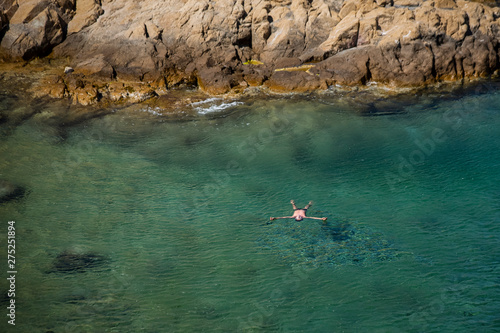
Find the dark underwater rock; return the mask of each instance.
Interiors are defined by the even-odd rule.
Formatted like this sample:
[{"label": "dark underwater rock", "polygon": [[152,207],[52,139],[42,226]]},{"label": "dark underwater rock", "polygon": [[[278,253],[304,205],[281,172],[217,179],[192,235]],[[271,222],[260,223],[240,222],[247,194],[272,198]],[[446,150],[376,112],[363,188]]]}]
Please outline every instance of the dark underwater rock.
[{"label": "dark underwater rock", "polygon": [[304,265],[314,267],[337,267],[345,265],[367,265],[377,262],[393,260],[406,253],[397,249],[383,234],[355,222],[344,219],[335,219],[326,223],[304,222],[298,222],[291,220],[281,220],[265,225],[265,233],[259,241],[261,246],[268,249],[283,261],[291,265]]},{"label": "dark underwater rock", "polygon": [[8,290],[3,291],[5,292],[0,293],[0,305],[2,305],[9,304],[10,300],[10,297],[8,295]]},{"label": "dark underwater rock", "polygon": [[90,269],[97,268],[106,264],[108,260],[105,256],[97,254],[91,252],[85,253],[77,253],[66,251],[64,251],[55,258],[53,262],[52,267],[49,273],[57,272],[62,273],[67,273],[84,272]]},{"label": "dark underwater rock", "polygon": [[23,197],[26,193],[26,189],[11,182],[6,180],[1,180],[0,178],[0,204],[13,200],[19,199]]}]

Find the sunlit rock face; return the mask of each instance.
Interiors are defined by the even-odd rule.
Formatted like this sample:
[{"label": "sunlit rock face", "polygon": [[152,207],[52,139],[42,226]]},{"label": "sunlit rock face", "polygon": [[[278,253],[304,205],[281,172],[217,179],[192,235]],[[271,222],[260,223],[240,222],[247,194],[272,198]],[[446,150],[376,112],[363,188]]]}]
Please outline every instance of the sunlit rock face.
[{"label": "sunlit rock face", "polygon": [[[444,81],[454,81],[491,75],[498,69],[499,27],[500,9],[493,4],[468,1],[440,0],[433,1],[287,0],[264,1],[258,0],[185,1],[77,0],[35,0],[20,2],[8,0],[3,2],[0,22],[2,27],[1,54],[4,59],[30,59],[48,56],[66,61],[58,76],[44,81],[45,87],[55,81],[56,88],[45,88],[42,93],[57,97],[71,97],[75,103],[92,104],[102,99],[139,101],[160,95],[172,87],[194,85],[211,94],[243,91],[249,86],[265,86],[277,92],[304,92],[327,88],[333,85],[363,85],[374,82],[395,86],[417,86]],[[64,74],[66,64],[75,70],[69,76]],[[76,77],[83,83],[75,87],[70,77]],[[313,66],[299,67],[305,63]]]}]

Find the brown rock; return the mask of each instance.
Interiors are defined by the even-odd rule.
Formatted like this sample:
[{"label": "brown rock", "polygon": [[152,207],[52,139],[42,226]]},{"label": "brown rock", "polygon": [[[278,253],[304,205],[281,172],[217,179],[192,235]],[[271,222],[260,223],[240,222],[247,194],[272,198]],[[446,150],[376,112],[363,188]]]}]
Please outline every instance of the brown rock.
[{"label": "brown rock", "polygon": [[455,1],[453,0],[434,0],[434,7],[437,8],[452,9],[457,7],[457,5]]},{"label": "brown rock", "polygon": [[76,9],[76,0],[55,0],[55,2],[60,9],[65,13],[73,11]]},{"label": "brown rock", "polygon": [[231,89],[231,77],[223,74],[220,67],[211,67],[213,68],[202,69],[198,71],[198,84],[200,88],[204,91],[209,94],[218,95],[228,93]]},{"label": "brown rock", "polygon": [[320,89],[324,90],[328,88],[326,81],[318,75],[301,71],[278,71],[273,73],[270,79],[264,84],[272,91],[281,93],[286,92],[309,92]]},{"label": "brown rock", "polygon": [[82,61],[75,66],[75,74],[82,74],[87,77],[94,76],[98,78],[111,79],[115,78],[116,74],[112,66],[105,60],[104,55],[100,54],[92,58],[87,60]]},{"label": "brown rock", "polygon": [[[311,49],[318,46],[327,39],[332,28],[336,26],[340,21],[340,18],[337,12],[333,11],[329,4],[317,1],[312,3],[312,7],[308,10],[308,19],[305,26],[305,49]],[[317,4],[317,7],[314,5]]]},{"label": "brown rock", "polygon": [[494,48],[494,45],[488,37],[478,33],[474,36],[467,36],[461,46],[458,50],[457,55],[464,76],[469,77],[482,77],[492,73],[494,69],[498,67],[497,53]]},{"label": "brown rock", "polygon": [[463,73],[459,73],[459,69],[457,67],[457,63],[456,59],[457,55],[457,45],[453,41],[450,41],[438,46],[434,44],[431,45],[434,56],[435,69],[434,69],[437,81],[446,81],[457,80],[463,78]]},{"label": "brown rock", "polygon": [[401,7],[418,7],[421,5],[422,1],[420,0],[394,0],[393,3],[394,6]]},{"label": "brown rock", "polygon": [[48,0],[41,1],[37,0],[28,0],[21,3],[18,8],[10,19],[10,24],[23,24],[27,23],[31,21],[40,13],[47,7],[51,4]]},{"label": "brown rock", "polygon": [[399,86],[414,86],[432,82],[435,77],[434,59],[432,49],[419,40],[401,45],[388,45],[383,48],[378,48],[371,46],[368,49],[369,62],[367,64],[369,80]]},{"label": "brown rock", "polygon": [[324,61],[319,63],[314,70],[313,73],[319,73],[321,77],[325,78],[327,83],[330,85],[338,84],[343,85],[365,84],[371,77],[369,69],[370,62],[369,52],[372,47],[361,47],[347,50],[340,52]]},{"label": "brown rock", "polygon": [[244,74],[244,80],[251,86],[261,86],[267,78],[267,77],[264,72],[264,71],[259,70],[256,70],[252,71],[248,71],[248,72]]},{"label": "brown rock", "polygon": [[298,66],[302,64],[302,61],[298,58],[279,58],[275,61],[274,66],[276,68],[282,68]]},{"label": "brown rock", "polygon": [[16,58],[30,59],[36,56],[42,56],[48,54],[54,46],[60,43],[64,38],[64,22],[55,7],[47,2],[40,2],[33,0],[21,4],[19,8],[10,20],[9,28],[2,40],[1,47],[4,53],[8,53],[11,57]]},{"label": "brown rock", "polygon": [[3,0],[2,3],[1,10],[6,19],[6,21],[9,21],[15,13],[19,7],[18,1],[16,0]]},{"label": "brown rock", "polygon": [[87,86],[87,87],[78,88],[72,91],[70,94],[72,101],[74,104],[78,104],[86,106],[93,104],[94,104],[98,101],[100,97],[100,93],[99,92],[95,87],[91,86]]},{"label": "brown rock", "polygon": [[434,78],[434,58],[432,50],[421,41],[416,41],[401,45],[400,54],[394,53],[398,55],[398,60],[401,65],[402,71],[402,75],[397,77],[391,82],[399,86],[414,86],[421,85],[425,83],[433,82]]},{"label": "brown rock", "polygon": [[7,17],[1,12],[0,13],[0,31],[3,31],[4,27],[6,27],[8,23]]},{"label": "brown rock", "polygon": [[355,12],[349,12],[332,31],[329,36],[328,39],[315,49],[310,52],[306,53],[300,57],[302,61],[318,60],[322,60],[327,57],[343,50],[355,47],[357,43],[360,21],[356,16]]},{"label": "brown rock", "polygon": [[91,25],[97,21],[98,17],[104,13],[103,9],[101,7],[101,0],[78,0],[76,3],[76,13],[68,25],[68,34],[76,33]]},{"label": "brown rock", "polygon": [[125,88],[125,84],[121,82],[109,82],[106,87],[104,95],[109,99],[112,101],[119,101],[126,98],[127,96],[127,92]]},{"label": "brown rock", "polygon": [[62,98],[67,96],[67,90],[66,85],[62,77],[58,75],[48,75],[42,79],[39,83],[32,88],[33,95],[37,97],[49,96],[55,98]]},{"label": "brown rock", "polygon": [[[499,68],[498,55],[500,48],[500,8],[481,3],[461,0],[368,0],[265,0],[187,0],[115,1],[89,0],[4,0],[1,20],[5,33],[0,44],[3,56],[28,59],[49,54],[54,58],[68,58],[83,86],[77,86],[65,75],[66,94],[83,94],[80,90],[85,90],[92,102],[102,97],[113,99],[128,98],[132,100],[154,96],[154,91],[185,85],[198,84],[204,92],[220,94],[250,86],[266,84],[276,90],[293,90],[322,89],[326,84],[364,84],[371,80],[396,85],[419,85],[444,80],[459,80],[463,78],[489,75]],[[310,72],[278,73],[271,70],[296,66],[310,61],[319,62]],[[242,65],[250,59],[261,60],[265,65]],[[131,82],[141,84],[132,93],[127,90]],[[50,95],[62,95],[61,84],[58,94],[50,91]],[[75,99],[89,102],[88,97]],[[117,81],[125,84],[111,87]]]}]

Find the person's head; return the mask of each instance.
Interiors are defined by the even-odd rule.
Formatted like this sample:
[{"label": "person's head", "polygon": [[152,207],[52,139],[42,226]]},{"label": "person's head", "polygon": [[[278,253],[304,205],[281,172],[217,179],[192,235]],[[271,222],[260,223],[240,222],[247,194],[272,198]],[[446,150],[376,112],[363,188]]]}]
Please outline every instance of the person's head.
[{"label": "person's head", "polygon": [[303,220],[303,217],[302,216],[299,216],[295,217],[296,222],[297,221],[299,221]]}]

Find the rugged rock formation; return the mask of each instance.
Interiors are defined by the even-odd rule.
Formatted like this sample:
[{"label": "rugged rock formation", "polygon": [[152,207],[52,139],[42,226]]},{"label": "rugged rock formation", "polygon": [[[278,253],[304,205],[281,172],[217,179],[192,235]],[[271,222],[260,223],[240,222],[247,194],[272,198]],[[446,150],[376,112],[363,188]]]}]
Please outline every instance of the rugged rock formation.
[{"label": "rugged rock formation", "polygon": [[[0,21],[2,25],[1,55],[6,60],[25,59],[47,56],[52,59],[68,59],[66,64],[76,70],[64,75],[63,66],[58,74],[47,76],[37,90],[38,94],[47,94],[58,97],[69,96],[77,103],[88,104],[104,99],[116,100],[127,99],[138,101],[166,93],[170,88],[186,85],[197,85],[206,92],[216,94],[243,90],[247,87],[265,85],[275,91],[307,91],[326,88],[331,85],[364,85],[371,81],[397,86],[415,86],[436,82],[492,75],[499,68],[500,9],[491,4],[460,0],[371,0],[367,1],[355,0],[152,0],[148,1],[114,0],[3,0]],[[309,63],[315,64],[305,70],[292,68]]]},{"label": "rugged rock formation", "polygon": [[53,47],[61,43],[65,39],[66,23],[63,17],[67,17],[62,10],[65,8],[65,1],[60,1],[60,3],[54,3],[48,0],[29,0],[20,2],[9,0],[3,2],[5,7],[3,14],[8,22],[8,29],[3,37],[1,44],[1,48],[7,51],[10,56],[16,58],[22,58],[26,60],[34,57],[47,55],[51,51]]}]

